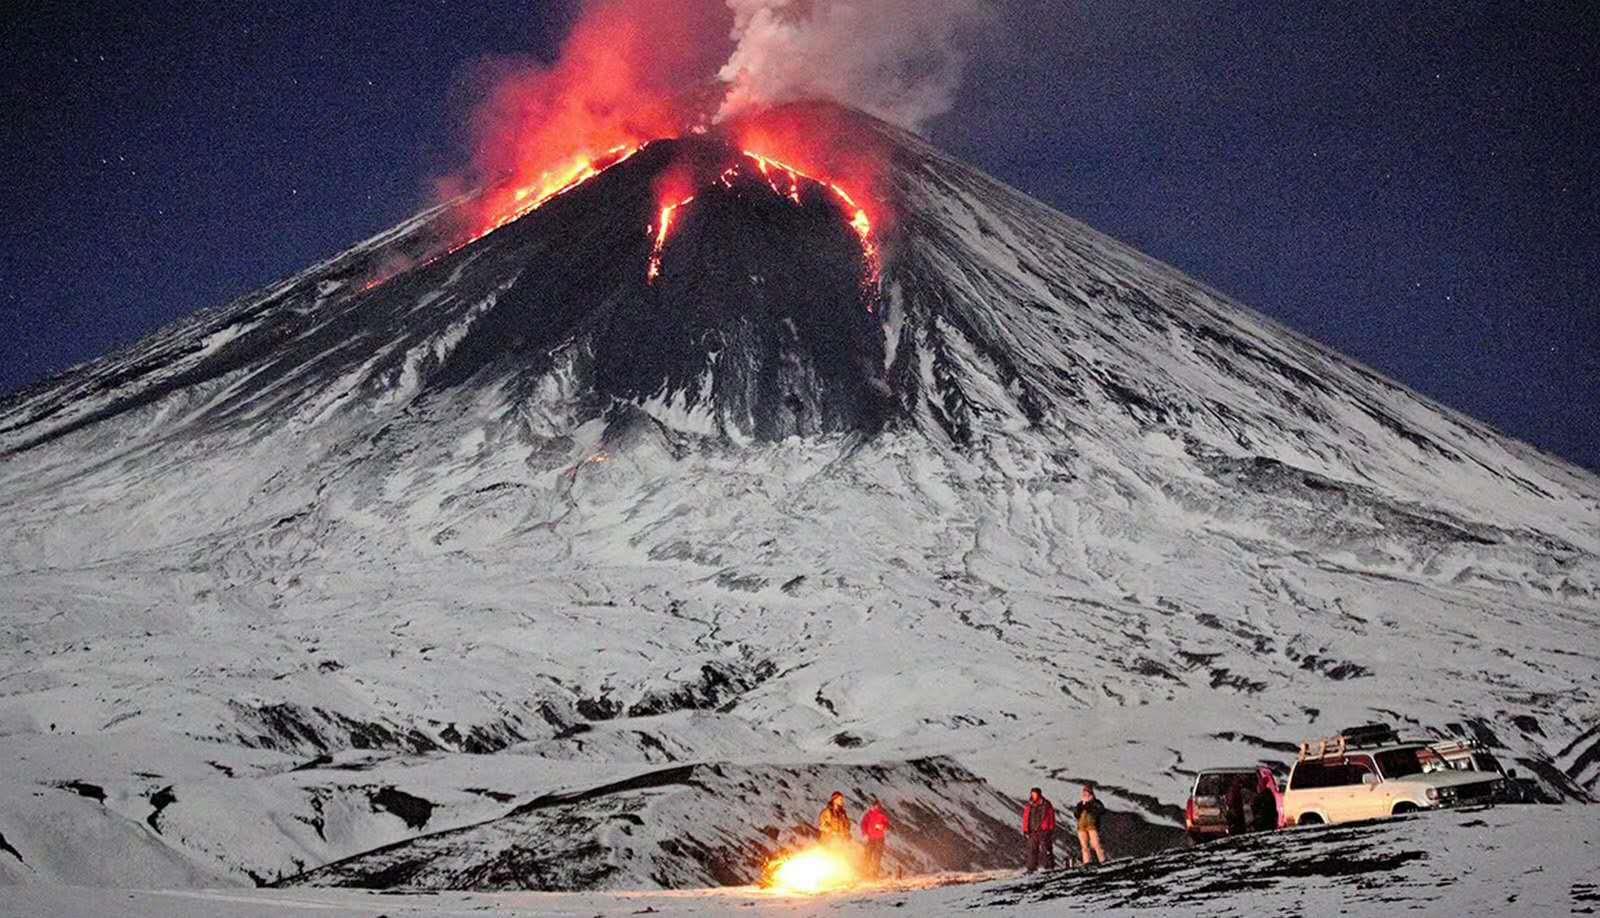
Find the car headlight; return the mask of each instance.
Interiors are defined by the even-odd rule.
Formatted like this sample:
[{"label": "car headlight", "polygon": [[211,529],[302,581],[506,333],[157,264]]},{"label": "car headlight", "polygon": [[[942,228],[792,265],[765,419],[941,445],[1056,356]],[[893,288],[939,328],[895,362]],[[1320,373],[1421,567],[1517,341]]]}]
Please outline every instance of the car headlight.
[{"label": "car headlight", "polygon": [[1426,789],[1425,794],[1426,797],[1429,801],[1436,802],[1441,798],[1441,793],[1439,789],[1430,787]]}]

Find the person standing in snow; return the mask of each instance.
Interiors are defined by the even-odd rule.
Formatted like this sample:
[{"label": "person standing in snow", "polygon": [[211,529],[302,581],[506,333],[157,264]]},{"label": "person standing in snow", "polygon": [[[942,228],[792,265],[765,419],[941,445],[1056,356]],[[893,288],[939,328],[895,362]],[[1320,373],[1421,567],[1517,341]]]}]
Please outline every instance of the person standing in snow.
[{"label": "person standing in snow", "polygon": [[846,845],[852,841],[852,833],[851,820],[846,811],[844,793],[836,791],[831,796],[828,804],[819,816],[820,839],[824,845]]},{"label": "person standing in snow", "polygon": [[868,876],[875,878],[881,874],[881,864],[885,848],[886,838],[891,829],[891,823],[880,801],[874,797],[861,822],[861,830],[866,842],[866,869]]},{"label": "person standing in snow", "polygon": [[1254,831],[1272,831],[1277,828],[1278,818],[1277,802],[1273,790],[1275,780],[1265,773],[1261,773],[1258,778],[1254,797],[1252,803],[1252,820]]},{"label": "person standing in snow", "polygon": [[1074,809],[1074,813],[1084,866],[1090,865],[1092,856],[1102,864],[1108,861],[1102,846],[1098,829],[1100,820],[1105,811],[1103,804],[1098,800],[1091,785],[1084,785],[1081,792],[1081,799]]},{"label": "person standing in snow", "polygon": [[1048,870],[1056,868],[1053,848],[1055,825],[1055,811],[1053,805],[1042,793],[1041,788],[1035,787],[1030,790],[1029,800],[1022,810],[1022,830],[1027,840],[1026,859],[1026,871],[1031,874],[1042,866]]},{"label": "person standing in snow", "polygon": [[1246,778],[1241,775],[1234,777],[1225,796],[1225,808],[1229,834],[1243,834],[1246,830],[1247,821],[1245,811],[1245,786]]}]

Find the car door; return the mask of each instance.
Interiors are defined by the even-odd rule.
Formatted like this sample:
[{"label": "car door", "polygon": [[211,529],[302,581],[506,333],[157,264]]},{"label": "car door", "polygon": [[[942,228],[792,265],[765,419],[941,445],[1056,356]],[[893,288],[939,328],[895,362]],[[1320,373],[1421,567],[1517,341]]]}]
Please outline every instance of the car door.
[{"label": "car door", "polygon": [[1373,786],[1363,783],[1363,775],[1374,772],[1370,760],[1361,763],[1358,756],[1328,763],[1325,767],[1325,787],[1320,793],[1330,822],[1349,822],[1365,819],[1372,806]]},{"label": "car door", "polygon": [[1384,783],[1373,761],[1370,756],[1358,755],[1349,757],[1346,762],[1346,792],[1348,819],[1359,820],[1379,818],[1390,815],[1390,807]]}]

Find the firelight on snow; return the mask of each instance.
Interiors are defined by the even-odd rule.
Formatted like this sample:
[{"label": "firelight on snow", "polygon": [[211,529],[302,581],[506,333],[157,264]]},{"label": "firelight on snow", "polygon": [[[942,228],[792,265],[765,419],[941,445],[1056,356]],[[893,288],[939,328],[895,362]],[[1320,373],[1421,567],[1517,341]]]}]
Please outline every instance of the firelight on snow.
[{"label": "firelight on snow", "polygon": [[833,847],[817,846],[802,851],[777,861],[769,865],[764,885],[777,892],[793,895],[812,895],[849,888],[857,884],[860,879],[854,863],[845,851]]}]

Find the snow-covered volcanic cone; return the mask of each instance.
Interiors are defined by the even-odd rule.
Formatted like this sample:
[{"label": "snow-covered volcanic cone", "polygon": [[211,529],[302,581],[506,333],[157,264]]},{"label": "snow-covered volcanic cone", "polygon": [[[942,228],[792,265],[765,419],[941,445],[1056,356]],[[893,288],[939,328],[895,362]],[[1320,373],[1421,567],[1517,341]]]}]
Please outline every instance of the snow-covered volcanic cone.
[{"label": "snow-covered volcanic cone", "polygon": [[[1372,719],[1481,737],[1558,797],[1588,799],[1600,778],[1600,480],[1426,400],[883,124],[833,112],[885,154],[870,234],[827,180],[768,170],[714,133],[657,142],[474,242],[447,253],[453,208],[434,209],[317,267],[11,397],[0,416],[0,880],[159,885],[271,882],[420,836],[482,823],[484,828],[388,850],[394,885],[491,876],[498,885],[669,884],[747,878],[821,806],[821,787],[884,794],[911,824],[948,826],[949,838],[896,855],[921,869],[1015,863],[994,832],[1033,783],[1067,805],[1081,779],[1098,781],[1109,806],[1173,828],[1195,767],[1285,754],[1297,740]],[[1162,843],[1167,835],[1129,820],[1107,838],[1115,855]],[[664,182],[687,169],[690,197],[662,228]]]}]

